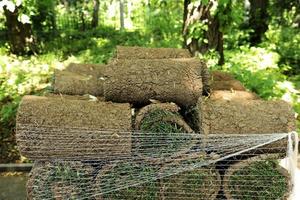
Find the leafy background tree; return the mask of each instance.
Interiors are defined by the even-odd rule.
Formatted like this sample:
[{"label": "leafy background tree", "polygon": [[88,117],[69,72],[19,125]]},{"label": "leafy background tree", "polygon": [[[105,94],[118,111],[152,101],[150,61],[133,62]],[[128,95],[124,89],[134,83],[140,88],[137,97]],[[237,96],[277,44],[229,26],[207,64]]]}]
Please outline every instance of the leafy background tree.
[{"label": "leafy background tree", "polygon": [[162,47],[187,48],[196,56],[207,61],[210,69],[218,69],[232,73],[236,78],[244,83],[247,88],[265,99],[283,99],[292,103],[296,112],[300,114],[300,69],[299,64],[300,56],[300,12],[299,1],[294,0],[150,0],[10,0],[0,0],[0,133],[0,163],[7,162],[24,162],[17,151],[14,132],[16,111],[21,97],[26,94],[33,94],[42,95],[50,91],[54,68],[62,68],[71,62],[96,63],[106,63],[112,56],[116,45],[134,45],[150,47]]}]

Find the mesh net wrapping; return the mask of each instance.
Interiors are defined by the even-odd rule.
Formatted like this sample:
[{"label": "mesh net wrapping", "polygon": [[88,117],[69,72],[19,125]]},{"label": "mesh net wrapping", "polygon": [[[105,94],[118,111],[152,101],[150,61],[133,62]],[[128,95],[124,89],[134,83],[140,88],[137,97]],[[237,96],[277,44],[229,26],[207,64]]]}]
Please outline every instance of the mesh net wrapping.
[{"label": "mesh net wrapping", "polygon": [[[186,141],[187,135],[192,144],[187,152],[185,147],[173,149],[181,153],[161,162],[157,162],[147,159],[136,152],[136,147],[141,150],[139,141],[155,138],[157,148],[164,147],[168,142],[156,133],[135,132],[123,135],[131,135],[133,143],[130,155],[98,158],[93,157],[93,152],[88,156],[62,159],[52,159],[40,157],[35,163],[27,186],[29,199],[233,199],[251,199],[249,195],[255,199],[283,199],[291,195],[293,186],[291,168],[294,164],[290,161],[289,167],[284,168],[279,165],[278,159],[289,158],[295,154],[296,134],[263,134],[239,135],[233,134],[227,135],[219,134],[204,136],[197,133],[173,133],[179,141]],[[284,153],[268,154],[263,154],[270,143],[285,140],[288,145],[280,147]],[[163,148],[166,154],[160,154],[162,160],[172,147],[167,148]],[[70,142],[61,138],[61,142]],[[82,135],[85,132],[81,130]],[[85,153],[89,155],[89,151]]]}]

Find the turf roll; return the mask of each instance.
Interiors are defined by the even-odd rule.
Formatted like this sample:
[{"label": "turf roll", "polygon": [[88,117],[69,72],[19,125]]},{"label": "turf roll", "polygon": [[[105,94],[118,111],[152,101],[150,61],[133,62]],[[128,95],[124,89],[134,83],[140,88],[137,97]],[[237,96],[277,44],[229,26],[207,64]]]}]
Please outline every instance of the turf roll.
[{"label": "turf roll", "polygon": [[31,159],[48,159],[52,158],[77,159],[105,159],[114,158],[120,156],[129,155],[131,151],[131,109],[129,104],[122,104],[107,102],[69,99],[65,98],[53,97],[25,96],[22,100],[20,104],[17,116],[16,134],[17,140],[21,154]]},{"label": "turf roll", "polygon": [[120,60],[115,60],[109,64],[105,73],[106,74],[106,78],[104,82],[104,95],[106,100],[110,100],[116,102],[128,102],[138,104],[146,104],[150,102],[150,99],[155,99],[164,102],[173,102],[181,106],[186,106],[195,105],[202,92],[202,69],[205,64],[197,59],[141,59],[135,60],[124,59]]},{"label": "turf roll", "polygon": [[105,65],[97,64],[81,64],[71,63],[66,69],[62,70],[57,70],[55,71],[53,87],[55,93],[67,94],[72,95],[81,95],[88,94],[96,96],[103,96],[103,72],[105,68]]},{"label": "turf roll", "polygon": [[29,200],[38,199],[51,199],[58,200],[81,199],[85,199],[89,197],[89,195],[87,192],[87,188],[91,187],[92,179],[93,168],[78,161],[63,161],[59,162],[41,161],[35,162],[31,171],[29,177],[27,184],[27,197]]},{"label": "turf roll", "polygon": [[234,80],[234,77],[229,73],[216,70],[217,71],[212,71],[211,73],[211,77],[212,81],[227,81]]},{"label": "turf roll", "polygon": [[193,200],[197,199],[201,200],[205,200],[209,199],[212,200],[216,199],[216,198],[221,186],[221,179],[219,174],[215,167],[211,166],[201,167],[202,160],[198,157],[190,158],[185,157],[185,158],[179,160],[175,160],[171,163],[166,164],[162,167],[161,172],[163,177],[160,182],[161,184],[161,199],[174,199]]},{"label": "turf roll", "polygon": [[211,92],[210,97],[211,100],[225,100],[229,101],[236,100],[255,100],[259,99],[258,95],[255,94],[251,92],[244,91],[220,90],[215,90]]},{"label": "turf roll", "polygon": [[242,83],[234,78],[232,75],[226,72],[218,71],[212,71],[211,73],[211,77],[209,82],[210,84],[210,88],[212,91],[219,90],[233,90],[242,91],[246,91],[246,90]]},{"label": "turf roll", "polygon": [[145,200],[158,199],[159,195],[159,181],[155,177],[157,170],[151,166],[145,163],[137,162],[129,162],[117,161],[103,167],[99,172],[95,179],[95,200],[116,199],[124,199],[128,200],[135,199],[141,199]]},{"label": "turf roll", "polygon": [[193,145],[194,141],[190,133],[193,133],[193,131],[189,126],[183,119],[178,112],[179,108],[176,104],[172,103],[154,103],[156,104],[151,104],[144,107],[139,110],[136,116],[135,125],[135,131],[133,134],[133,151],[140,157],[154,163],[159,162],[164,162],[180,155],[187,152],[191,147]]},{"label": "turf roll", "polygon": [[198,106],[199,126],[204,134],[248,134],[287,133],[295,130],[295,121],[294,112],[289,103],[279,100],[270,101],[258,100],[250,100],[232,101],[203,99],[199,98]]},{"label": "turf roll", "polygon": [[211,86],[211,90],[231,90],[246,91],[246,89],[240,81],[236,80],[230,80],[228,81],[214,81],[212,82],[210,88]]},{"label": "turf roll", "polygon": [[166,48],[150,48],[140,47],[134,46],[136,47],[122,46],[117,46],[116,53],[116,58],[119,59],[156,59],[177,58],[189,58],[192,56],[191,55],[187,49]]},{"label": "turf roll", "polygon": [[[199,98],[197,109],[198,115],[198,125],[200,132],[207,135],[210,134],[260,134],[267,134],[288,133],[296,130],[296,123],[293,110],[289,103],[279,100],[270,101],[258,100],[239,100],[235,101],[202,99]],[[287,147],[287,137],[286,137],[255,149],[256,153],[286,153]]]},{"label": "turf roll", "polygon": [[279,165],[277,159],[281,158],[275,154],[264,154],[257,156],[253,157],[246,160],[243,160],[232,165],[228,168],[224,176],[223,187],[224,193],[227,199],[231,199],[252,200],[252,199],[261,200],[269,199],[272,200],[282,199],[283,200],[288,199],[289,193],[290,195],[292,185],[288,171]]}]

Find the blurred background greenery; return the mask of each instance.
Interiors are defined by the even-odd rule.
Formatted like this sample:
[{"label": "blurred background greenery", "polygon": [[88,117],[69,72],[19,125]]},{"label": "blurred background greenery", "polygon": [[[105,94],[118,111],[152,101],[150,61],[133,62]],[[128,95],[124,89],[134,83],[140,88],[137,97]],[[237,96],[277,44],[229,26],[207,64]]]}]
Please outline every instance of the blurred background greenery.
[{"label": "blurred background greenery", "polygon": [[0,0],[0,163],[15,162],[25,162],[18,152],[15,141],[15,120],[18,104],[22,96],[26,94],[36,94],[41,95],[51,91],[51,82],[55,68],[64,68],[69,62],[94,63],[106,63],[113,55],[116,45],[128,45],[132,46],[188,48],[192,53],[207,61],[210,69],[218,69],[232,73],[237,79],[243,82],[248,89],[256,93],[264,99],[283,99],[291,103],[298,114],[300,113],[300,68],[299,64],[300,56],[300,7],[299,0],[170,0],[31,0]]}]

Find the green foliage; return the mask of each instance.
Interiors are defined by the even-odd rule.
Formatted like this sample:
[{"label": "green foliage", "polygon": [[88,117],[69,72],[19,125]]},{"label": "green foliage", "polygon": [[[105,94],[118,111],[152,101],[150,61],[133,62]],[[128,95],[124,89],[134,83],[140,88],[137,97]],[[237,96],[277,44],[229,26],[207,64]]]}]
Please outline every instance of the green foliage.
[{"label": "green foliage", "polygon": [[151,0],[149,5],[147,6],[148,12],[145,22],[146,24],[145,28],[145,32],[150,36],[150,40],[154,43],[158,43],[159,41],[161,47],[180,47],[183,41],[181,36],[182,22],[182,18],[183,6],[182,2],[178,1],[173,2],[164,0]]}]

